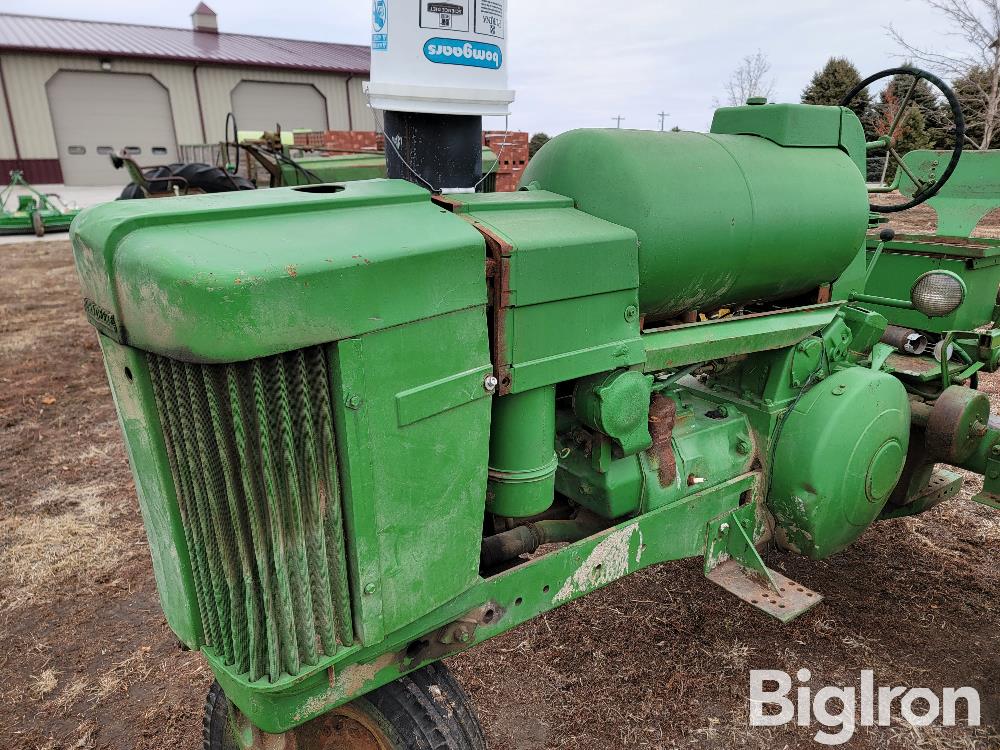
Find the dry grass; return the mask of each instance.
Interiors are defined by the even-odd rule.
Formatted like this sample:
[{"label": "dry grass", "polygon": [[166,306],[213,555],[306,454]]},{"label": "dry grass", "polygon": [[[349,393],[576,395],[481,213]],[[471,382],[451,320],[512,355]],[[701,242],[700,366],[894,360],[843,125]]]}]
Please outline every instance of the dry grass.
[{"label": "dry grass", "polygon": [[[107,508],[113,487],[106,484],[96,483],[84,487],[52,486],[37,494],[30,504],[32,511],[0,518],[0,611],[17,609],[28,604],[50,599],[75,580],[86,586],[114,572],[129,549],[120,532],[106,522],[109,515]],[[52,505],[68,505],[69,509],[55,515],[45,515],[45,508]]]},{"label": "dry grass", "polygon": [[54,669],[50,667],[39,674],[30,676],[30,690],[33,697],[37,699],[43,698],[56,689],[58,682],[57,676],[58,672]]},{"label": "dry grass", "polygon": [[102,700],[116,693],[127,691],[129,684],[135,682],[145,680],[152,671],[152,667],[149,663],[149,647],[142,647],[126,659],[114,664],[111,669],[100,675],[98,687],[95,696],[96,700]]},{"label": "dry grass", "polygon": [[94,691],[85,679],[77,678],[69,681],[64,681],[64,687],[46,704],[50,706],[61,716],[65,715],[74,705]]}]

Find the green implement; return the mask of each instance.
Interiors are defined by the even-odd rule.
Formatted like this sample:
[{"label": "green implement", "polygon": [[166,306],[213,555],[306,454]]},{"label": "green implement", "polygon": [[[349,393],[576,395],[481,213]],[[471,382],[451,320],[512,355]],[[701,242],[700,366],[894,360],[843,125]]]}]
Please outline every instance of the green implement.
[{"label": "green implement", "polygon": [[[33,234],[40,237],[51,231],[67,231],[72,221],[80,211],[64,203],[57,193],[41,193],[25,180],[21,171],[15,170],[10,172],[10,182],[0,193],[0,235]],[[8,202],[13,206],[8,208]]]}]

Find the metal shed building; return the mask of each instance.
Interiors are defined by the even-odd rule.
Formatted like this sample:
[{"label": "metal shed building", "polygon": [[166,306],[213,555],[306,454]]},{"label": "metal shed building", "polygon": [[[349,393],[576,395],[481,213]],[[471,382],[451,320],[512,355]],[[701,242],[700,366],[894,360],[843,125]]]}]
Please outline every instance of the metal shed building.
[{"label": "metal shed building", "polygon": [[336,130],[372,130],[372,125],[361,84],[368,79],[370,52],[367,46],[292,40],[219,32],[215,14],[202,2],[193,12],[191,29],[74,20],[0,13],[0,177],[12,169],[22,169],[30,182],[93,185],[121,183],[122,175],[111,168],[108,154],[126,149],[142,164],[160,164],[177,160],[178,144],[216,143],[223,139],[226,114],[234,111],[240,130],[289,129]]}]

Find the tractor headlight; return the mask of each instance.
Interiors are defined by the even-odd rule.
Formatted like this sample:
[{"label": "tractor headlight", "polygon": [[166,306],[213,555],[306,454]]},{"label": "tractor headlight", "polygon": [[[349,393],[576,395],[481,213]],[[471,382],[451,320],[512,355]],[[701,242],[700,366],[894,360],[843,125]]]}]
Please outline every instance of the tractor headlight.
[{"label": "tractor headlight", "polygon": [[944,317],[955,311],[964,301],[966,290],[964,282],[954,273],[947,271],[930,271],[920,276],[913,285],[910,296],[914,308],[929,317]]}]

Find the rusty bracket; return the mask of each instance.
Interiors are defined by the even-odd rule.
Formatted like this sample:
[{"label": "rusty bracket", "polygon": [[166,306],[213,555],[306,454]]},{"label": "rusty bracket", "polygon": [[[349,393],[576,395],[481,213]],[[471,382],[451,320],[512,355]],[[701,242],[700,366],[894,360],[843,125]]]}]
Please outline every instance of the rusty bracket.
[{"label": "rusty bracket", "polygon": [[705,557],[705,574],[707,578],[749,604],[783,622],[787,622],[812,608],[822,600],[821,595],[768,568],[761,557],[753,541],[762,533],[763,526],[755,503],[750,503],[719,517],[708,524]]},{"label": "rusty bracket", "polygon": [[487,274],[490,284],[491,352],[494,365],[494,373],[498,381],[497,395],[509,395],[512,386],[511,357],[511,345],[507,323],[511,297],[510,282],[510,257],[515,248],[497,233],[476,221],[472,221],[473,226],[483,235],[487,250]]},{"label": "rusty bracket", "polygon": [[709,523],[705,557],[705,574],[711,578],[711,572],[724,562],[731,559],[736,561],[752,575],[756,576],[761,583],[777,593],[778,588],[770,570],[766,566],[759,554],[752,539],[755,534],[757,523],[754,505],[745,505],[718,518]]},{"label": "rusty bracket", "polygon": [[[963,477],[958,473],[942,468],[937,468],[933,473],[927,483],[907,497],[905,504],[896,506],[888,505],[879,516],[879,520],[904,517],[921,513],[958,495],[963,485]],[[1000,508],[1000,504],[993,504],[984,484],[984,492],[971,498],[973,500],[990,506]]]},{"label": "rusty bracket", "polygon": [[505,613],[505,609],[493,600],[469,611],[463,616],[411,642],[398,656],[401,665],[408,669],[423,662],[439,659],[467,648],[475,643],[477,631],[479,627],[496,623]]}]

